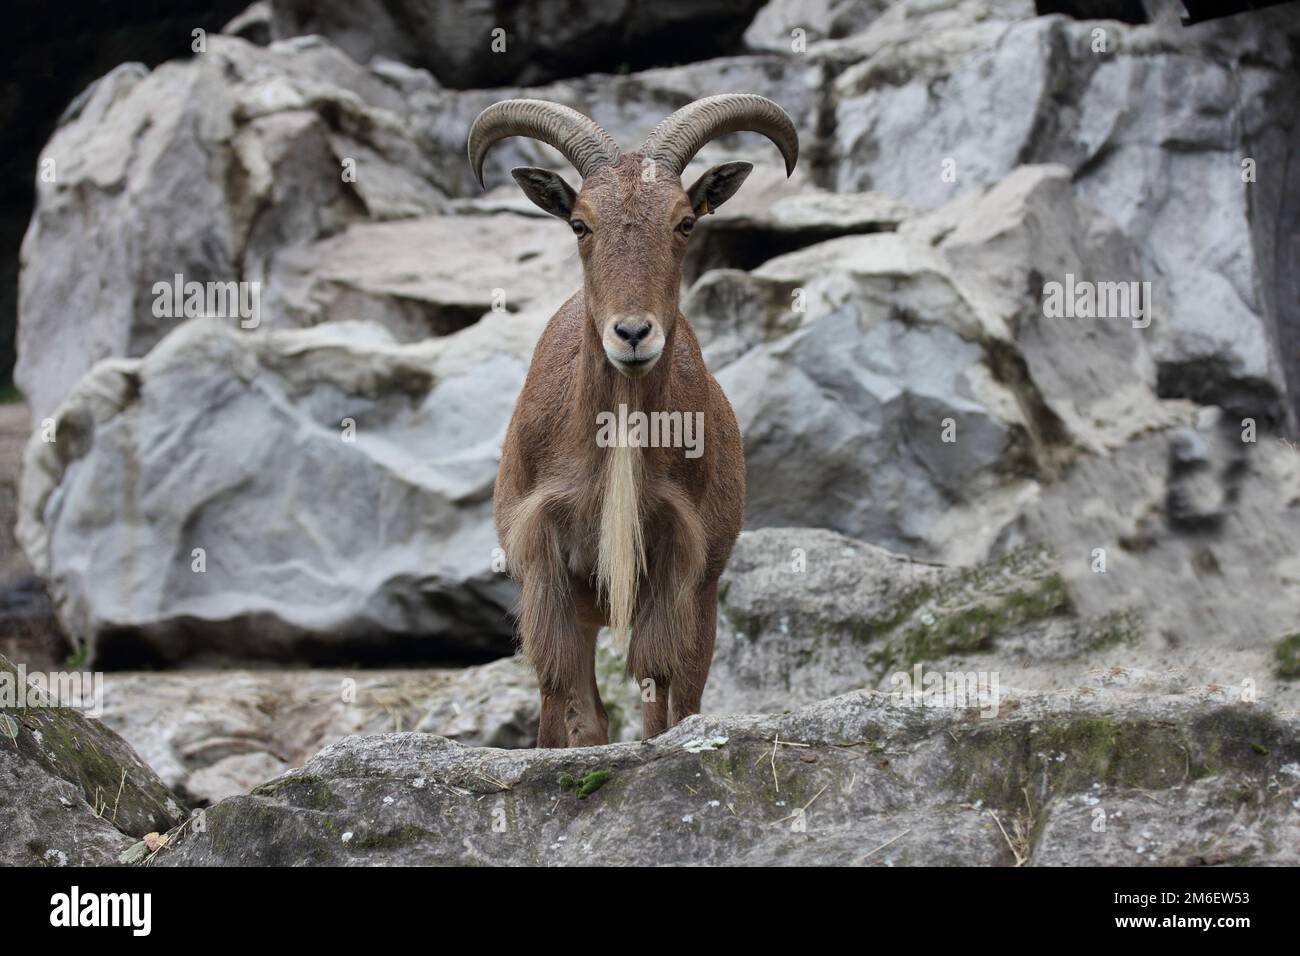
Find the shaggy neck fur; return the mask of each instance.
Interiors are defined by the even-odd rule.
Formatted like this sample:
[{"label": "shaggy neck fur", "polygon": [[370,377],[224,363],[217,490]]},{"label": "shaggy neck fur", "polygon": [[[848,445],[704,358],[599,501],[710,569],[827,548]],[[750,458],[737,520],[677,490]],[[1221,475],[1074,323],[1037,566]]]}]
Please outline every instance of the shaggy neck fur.
[{"label": "shaggy neck fur", "polygon": [[596,570],[597,589],[609,613],[610,627],[620,645],[625,646],[632,630],[639,581],[646,572],[644,505],[647,499],[648,449],[619,445],[603,448],[595,445],[596,413],[606,411],[617,414],[620,404],[630,411],[650,411],[666,407],[668,379],[673,357],[674,329],[669,331],[663,353],[654,369],[641,379],[630,379],[614,369],[606,359],[593,323],[588,322],[588,347],[583,351],[583,381],[595,386],[585,390],[592,406],[576,420],[590,430],[589,445],[600,459],[601,495]]}]

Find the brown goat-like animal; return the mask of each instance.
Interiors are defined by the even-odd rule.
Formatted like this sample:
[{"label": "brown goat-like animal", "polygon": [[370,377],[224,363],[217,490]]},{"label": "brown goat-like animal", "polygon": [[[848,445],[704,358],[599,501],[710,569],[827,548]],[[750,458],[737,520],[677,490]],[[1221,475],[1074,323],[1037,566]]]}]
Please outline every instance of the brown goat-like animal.
[{"label": "brown goat-like animal", "polygon": [[665,119],[637,152],[623,155],[608,134],[587,117],[559,104],[532,100],[507,100],[485,109],[469,131],[469,158],[481,184],[483,158],[492,144],[506,136],[527,135],[557,148],[584,178],[577,193],[555,173],[525,166],[511,173],[534,204],[571,224],[583,265],[584,285],[550,320],[538,344],[505,441],[494,497],[496,521],[510,571],[522,584],[519,637],[542,688],[538,747],[586,746],[608,742],[608,723],[595,678],[595,639],[602,624],[628,639],[628,672],[642,688],[644,737],[654,736],[699,708],[714,649],[718,582],[742,524],[745,493],[743,446],[732,408],[704,363],[695,334],[678,309],[682,262],[694,222],[734,195],[753,166],[729,162],[709,170],[687,190],[679,174],[699,149],[718,135],[745,130],[761,132],[778,145],[790,174],[799,152],[796,129],[781,107],[757,95],[727,94],[695,101]]}]

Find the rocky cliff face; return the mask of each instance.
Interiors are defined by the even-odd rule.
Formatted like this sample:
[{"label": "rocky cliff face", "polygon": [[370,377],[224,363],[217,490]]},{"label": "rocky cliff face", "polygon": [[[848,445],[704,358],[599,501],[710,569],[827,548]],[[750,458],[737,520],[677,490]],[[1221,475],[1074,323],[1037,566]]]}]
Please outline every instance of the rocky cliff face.
[{"label": "rocky cliff face", "polygon": [[[176,675],[149,708],[111,705],[105,715],[209,824],[157,858],[179,862],[1097,862],[1292,861],[1296,767],[1296,607],[1300,602],[1300,458],[1291,440],[1300,404],[1296,175],[1299,15],[1283,7],[1184,28],[1163,2],[1127,22],[1038,15],[1028,0],[659,4],[651,11],[551,3],[500,6],[507,50],[490,52],[490,24],[431,3],[299,4],[272,0],[185,62],[117,67],[70,105],[43,153],[60,172],[40,189],[22,255],[18,374],[36,427],[24,455],[16,534],[76,649],[101,666],[313,663],[340,668],[297,679],[276,671]],[[521,163],[568,171],[556,153],[530,140],[508,139],[490,155],[482,194],[463,157],[466,128],[481,108],[511,95],[557,100],[588,113],[627,147],[684,102],[728,90],[769,95],[791,114],[801,134],[801,164],[786,181],[766,143],[735,134],[710,144],[686,173],[732,158],[757,164],[743,190],[693,235],[681,304],[743,426],[748,473],[747,527],[723,582],[717,650],[703,717],[654,742],[565,754],[507,754],[491,748],[528,746],[537,708],[531,674],[510,652],[513,586],[502,572],[490,507],[500,442],[544,320],[581,282],[569,235],[520,196],[507,172]],[[940,674],[997,675],[1007,706],[994,718],[967,704],[916,710],[888,695],[916,666]],[[636,737],[638,701],[612,646],[601,647],[601,679],[619,740]],[[171,294],[177,278],[257,290],[248,304]],[[405,674],[348,670],[351,663],[441,665]],[[1158,789],[1175,811],[1157,819],[1142,794]],[[1091,829],[1099,805],[1112,828]]]}]

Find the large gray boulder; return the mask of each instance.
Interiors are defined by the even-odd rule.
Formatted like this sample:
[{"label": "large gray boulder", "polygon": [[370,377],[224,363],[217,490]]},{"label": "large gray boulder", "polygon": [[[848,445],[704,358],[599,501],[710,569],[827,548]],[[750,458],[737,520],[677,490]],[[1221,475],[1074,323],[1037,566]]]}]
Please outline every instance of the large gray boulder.
[{"label": "large gray boulder", "polygon": [[1186,666],[1206,673],[1209,680],[1239,688],[1248,685],[1265,694],[1271,688],[1274,648],[1283,635],[1295,631],[1295,609],[1300,599],[1300,562],[1294,544],[1300,534],[1296,497],[1300,484],[1300,455],[1291,443],[1247,433],[1239,418],[1205,408],[1191,425],[1143,434],[1108,454],[1080,457],[1064,477],[1041,490],[1007,529],[998,547],[1016,548],[1031,542],[1046,543],[1058,556],[1062,574],[1081,614],[1096,614],[1123,607],[1142,607],[1152,627],[1145,642],[1120,663],[1141,667]]},{"label": "large gray boulder", "polygon": [[562,222],[506,209],[478,216],[432,215],[387,222],[356,222],[337,235],[285,251],[277,261],[275,279],[262,302],[282,323],[303,326],[362,318],[380,324],[400,342],[412,342],[456,331],[472,324],[489,311],[534,311],[548,316],[582,284],[581,268]]},{"label": "large gray boulder", "polygon": [[27,446],[17,535],[34,567],[46,582],[67,633],[101,661],[149,658],[173,661],[199,654],[291,660],[462,659],[509,652],[512,626],[507,614],[516,593],[494,558],[491,498],[499,446],[541,323],[521,316],[494,313],[459,334],[402,346],[376,326],[336,322],[308,330],[249,333],[206,318],[184,324],[143,359],[121,359],[98,364],[56,412],[52,436],[37,431]]},{"label": "large gray boulder", "polygon": [[72,701],[60,700],[31,685],[24,689],[26,673],[0,655],[0,866],[116,865],[140,836],[168,831],[182,822],[185,811],[159,778],[116,733],[79,711]]},{"label": "large gray boulder", "polygon": [[1114,225],[1075,198],[1064,166],[1021,167],[1000,182],[898,226],[897,231],[839,237],[771,260],[748,273],[733,271],[708,274],[693,287],[687,305],[743,427],[749,472],[747,518],[750,526],[815,524],[916,556],[959,563],[981,559],[1041,482],[1053,481],[1081,452],[1103,452],[1148,429],[1188,420],[1189,407],[1156,399],[1157,374],[1148,343],[1158,332],[1127,321],[1046,318],[1041,307],[1042,277],[1056,271],[1129,277],[1136,275],[1136,252]]},{"label": "large gray boulder", "polygon": [[[1288,543],[1299,530],[1282,499],[1300,482],[1300,468],[1262,449],[1257,459],[1236,463],[1242,499],[1218,517],[1222,529],[1180,527],[1165,516],[1166,501],[1183,495],[1187,486],[1178,468],[1152,467],[1153,459],[1188,441],[1186,432],[1150,435],[1110,458],[1084,459],[1069,477],[1027,508],[995,558],[962,567],[920,562],[835,533],[815,528],[768,528],[742,533],[721,582],[716,651],[703,703],[705,713],[773,712],[862,688],[888,690],[920,664],[925,672],[994,674],[1002,685],[1047,692],[1084,688],[1109,694],[1193,694],[1221,700],[1261,700],[1283,710],[1300,708],[1293,631],[1298,578]],[[1141,519],[1137,528],[1107,501],[1106,487],[1124,487]],[[1104,552],[1099,571],[1094,549]]]},{"label": "large gray boulder", "polygon": [[154,861],[163,865],[418,864],[579,865],[970,865],[1059,864],[1198,865],[1206,862],[1297,864],[1300,824],[1292,804],[1300,760],[1300,725],[1259,705],[1227,704],[1174,696],[1110,701],[1087,695],[1028,695],[1003,700],[997,715],[981,717],[977,709],[920,706],[879,693],[842,696],[780,716],[693,717],[652,741],[568,750],[509,751],[467,748],[433,735],[407,734],[347,738],[286,775],[205,811],[202,832],[185,832]]},{"label": "large gray boulder", "polygon": [[[277,258],[292,246],[335,233],[356,219],[385,219],[438,210],[445,204],[432,156],[413,133],[404,92],[320,41],[292,41],[262,49],[234,37],[210,36],[207,51],[187,61],[164,64],[150,73],[140,64],[124,64],[91,86],[69,106],[40,158],[42,175],[37,177],[37,205],[23,244],[16,379],[37,421],[47,417],[93,362],[109,356],[141,356],[177,324],[178,318],[155,315],[155,284],[183,274],[185,281],[267,283]],[[279,319],[268,310],[263,319],[270,325]]]},{"label": "large gray boulder", "polygon": [[904,0],[839,45],[838,55],[856,59],[832,80],[836,189],[881,191],[918,206],[932,207],[1001,178],[1020,163],[1061,162],[1075,172],[1080,197],[1110,216],[1142,250],[1141,272],[1171,326],[1154,351],[1161,366],[1161,392],[1233,407],[1268,401],[1274,420],[1297,407],[1294,353],[1300,329],[1292,272],[1300,214],[1288,176],[1298,134],[1289,107],[1300,95],[1295,53],[1300,17],[1291,5],[1184,28],[1177,17],[1178,3],[1156,4],[1157,16],[1147,25],[1034,16],[1029,3],[967,2],[935,5]]},{"label": "large gray boulder", "polygon": [[[1072,661],[1100,649],[1133,646],[1147,629],[1136,606],[1088,617],[1078,613],[1057,561],[1049,553],[1031,546],[974,566],[954,567],[919,562],[828,531],[809,528],[772,528],[743,533],[721,582],[717,647],[703,703],[707,713],[761,713],[801,706],[853,690],[888,686],[892,676],[958,655],[986,672],[988,655],[996,651],[1018,663]],[[1005,680],[1013,680],[1010,667],[1003,670]]]}]

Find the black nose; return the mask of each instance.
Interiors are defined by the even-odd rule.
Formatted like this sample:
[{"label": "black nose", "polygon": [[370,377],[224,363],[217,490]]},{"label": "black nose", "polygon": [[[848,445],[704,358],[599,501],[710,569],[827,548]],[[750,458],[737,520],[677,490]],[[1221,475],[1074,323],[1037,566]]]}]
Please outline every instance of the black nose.
[{"label": "black nose", "polygon": [[652,326],[650,322],[645,320],[637,322],[616,322],[614,328],[616,335],[634,346],[650,334]]}]

